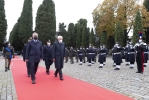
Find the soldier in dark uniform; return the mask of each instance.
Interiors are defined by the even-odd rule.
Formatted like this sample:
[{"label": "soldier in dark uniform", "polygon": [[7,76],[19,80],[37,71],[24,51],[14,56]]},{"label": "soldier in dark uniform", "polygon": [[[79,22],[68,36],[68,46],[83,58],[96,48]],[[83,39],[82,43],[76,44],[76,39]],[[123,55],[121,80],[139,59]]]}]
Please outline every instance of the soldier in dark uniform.
[{"label": "soldier in dark uniform", "polygon": [[84,53],[83,55],[84,52],[81,46],[79,51],[78,49],[78,56],[80,60],[80,64],[78,65],[82,65],[83,57],[84,59]]},{"label": "soldier in dark uniform", "polygon": [[144,51],[144,59],[145,57],[144,62],[144,67],[147,67],[148,55],[148,50],[149,50],[147,45],[148,44],[144,43],[145,48]]},{"label": "soldier in dark uniform", "polygon": [[93,45],[93,49],[92,54],[93,52],[92,56],[93,54],[92,60],[92,64],[94,64],[95,63],[96,51],[95,47]]},{"label": "soldier in dark uniform", "polygon": [[108,53],[108,50],[104,44],[103,47],[104,51],[105,49],[104,60],[103,65],[105,65],[106,61],[106,57]]},{"label": "soldier in dark uniform", "polygon": [[145,46],[143,44],[142,39],[139,39],[139,43],[136,43],[135,45],[136,55],[136,59],[137,67],[138,71],[135,73],[143,73],[144,71],[144,64],[143,66],[144,62],[144,52]]},{"label": "soldier in dark uniform", "polygon": [[75,57],[77,63],[78,61],[78,51],[77,53],[78,49],[77,47],[76,50],[74,51],[75,53]]},{"label": "soldier in dark uniform", "polygon": [[[28,40],[28,43],[24,45],[23,52],[23,60],[25,63],[25,58],[27,45],[32,39],[32,38],[31,36]],[[28,77],[32,76],[31,75],[30,66],[29,62],[26,62],[27,72]]]},{"label": "soldier in dark uniform", "polygon": [[91,62],[93,55],[92,56],[93,49],[91,45],[90,45],[88,49],[87,48],[87,52],[88,62],[89,62],[88,66],[91,66]]},{"label": "soldier in dark uniform", "polygon": [[116,49],[118,44],[116,43],[112,49],[112,54],[113,64],[114,68],[116,65],[115,58],[115,54],[113,53],[116,53]]},{"label": "soldier in dark uniform", "polygon": [[67,63],[68,62],[69,52],[68,48],[65,48],[65,63]]},{"label": "soldier in dark uniform", "polygon": [[7,40],[4,44],[3,51],[3,55],[5,59],[5,72],[7,72],[7,70],[10,70],[10,64],[13,57],[14,59],[14,50],[12,46],[10,46],[10,42],[8,41]]},{"label": "soldier in dark uniform", "polygon": [[53,61],[52,57],[52,53],[53,45],[52,47],[51,42],[49,39],[47,42],[47,45],[43,47],[43,60],[45,61],[46,71],[47,75],[51,74],[50,73],[50,70],[49,72],[50,69],[51,64],[52,66]]},{"label": "soldier in dark uniform", "polygon": [[86,51],[84,47],[83,49],[83,63],[87,62],[86,61],[85,56],[86,58]]},{"label": "soldier in dark uniform", "polygon": [[129,64],[131,70],[132,69],[134,68],[135,58],[135,50],[132,44],[130,44],[130,48],[128,52],[129,56],[130,66]]},{"label": "soldier in dark uniform", "polygon": [[71,62],[71,64],[74,64],[74,57],[73,59],[74,55],[74,50],[72,46],[70,49],[70,51],[69,55]]},{"label": "soldier in dark uniform", "polygon": [[104,46],[100,46],[99,52],[99,56],[98,61],[100,63],[100,67],[98,68],[103,68],[103,64],[105,60],[105,58],[106,50],[102,47]]},{"label": "soldier in dark uniform", "polygon": [[124,51],[125,55],[125,59],[126,65],[129,65],[130,64],[128,51],[130,50],[130,45],[128,41]]},{"label": "soldier in dark uniform", "polygon": [[115,53],[114,52],[115,58],[116,68],[113,70],[120,70],[120,66],[122,62],[121,51],[122,49],[119,44],[118,44],[116,48]]}]

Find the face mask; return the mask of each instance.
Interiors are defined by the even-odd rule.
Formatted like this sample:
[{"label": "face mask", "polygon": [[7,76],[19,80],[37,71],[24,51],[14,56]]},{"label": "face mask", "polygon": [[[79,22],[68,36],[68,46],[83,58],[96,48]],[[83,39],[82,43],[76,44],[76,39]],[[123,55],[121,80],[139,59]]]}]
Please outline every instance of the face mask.
[{"label": "face mask", "polygon": [[59,40],[60,43],[62,43],[62,40]]},{"label": "face mask", "polygon": [[139,40],[139,43],[143,42],[141,41],[143,40]]},{"label": "face mask", "polygon": [[11,44],[8,44],[9,47]]},{"label": "face mask", "polygon": [[51,43],[47,43],[47,44],[49,47]]},{"label": "face mask", "polygon": [[82,49],[81,47],[80,49]]},{"label": "face mask", "polygon": [[36,40],[39,38],[36,36],[33,38]]}]

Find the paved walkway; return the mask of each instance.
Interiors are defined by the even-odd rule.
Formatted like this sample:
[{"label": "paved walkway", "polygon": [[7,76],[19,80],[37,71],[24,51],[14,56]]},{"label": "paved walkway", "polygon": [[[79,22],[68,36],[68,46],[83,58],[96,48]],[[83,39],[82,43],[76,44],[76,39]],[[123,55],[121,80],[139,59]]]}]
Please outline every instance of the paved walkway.
[{"label": "paved walkway", "polygon": [[[112,61],[110,56],[109,58],[108,56],[106,65],[101,69],[97,68],[99,67],[99,63],[96,63],[91,66],[87,66],[88,63],[82,64],[84,65],[80,65],[77,63],[73,64],[67,63],[65,63],[65,66],[63,70],[63,73],[67,75],[78,79],[84,81],[101,87],[106,88],[113,91],[123,94],[135,99],[136,100],[149,100],[149,66],[145,68],[145,70],[144,74],[140,74],[136,73],[137,69],[136,68],[136,64],[134,69],[129,69],[129,67],[124,65],[126,64],[124,62],[121,66],[121,70],[117,71],[114,70],[114,67],[112,67]],[[11,71],[5,72],[4,71],[4,60],[0,58],[0,100],[17,100],[17,97],[13,80]],[[40,64],[42,66],[44,66],[44,62],[42,60]],[[52,65],[50,69],[55,70],[54,65]]]}]

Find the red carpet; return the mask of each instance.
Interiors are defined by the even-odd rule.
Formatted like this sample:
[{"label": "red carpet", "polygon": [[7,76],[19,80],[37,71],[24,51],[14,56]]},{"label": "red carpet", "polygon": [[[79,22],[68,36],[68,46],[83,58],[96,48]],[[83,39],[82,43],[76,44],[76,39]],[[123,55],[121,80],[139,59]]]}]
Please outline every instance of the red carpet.
[{"label": "red carpet", "polygon": [[16,60],[12,61],[12,67],[11,67],[15,84],[16,89],[18,98],[18,100],[60,100],[58,99],[63,100],[134,100],[130,98],[116,93],[90,84],[76,79],[72,78],[68,76],[64,75],[64,81],[60,81],[58,77],[56,79],[54,76],[52,71],[50,75],[46,75],[45,70],[45,68],[41,67],[40,66],[36,75],[36,84],[31,84],[31,79],[27,77],[25,63],[21,60]]}]

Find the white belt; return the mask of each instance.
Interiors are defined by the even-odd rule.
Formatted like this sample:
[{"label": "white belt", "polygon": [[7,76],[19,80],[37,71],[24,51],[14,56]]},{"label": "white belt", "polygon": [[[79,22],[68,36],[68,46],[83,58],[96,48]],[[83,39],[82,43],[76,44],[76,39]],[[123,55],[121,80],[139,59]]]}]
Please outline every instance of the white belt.
[{"label": "white belt", "polygon": [[80,54],[78,55],[82,55],[84,54]]},{"label": "white belt", "polygon": [[91,54],[96,54],[94,53],[88,53]]},{"label": "white belt", "polygon": [[148,54],[148,52],[143,52],[146,53]]},{"label": "white belt", "polygon": [[127,54],[134,54],[136,52],[130,52]]},{"label": "white belt", "polygon": [[121,52],[117,52],[119,53],[114,53],[114,55],[119,54],[121,54]]}]

